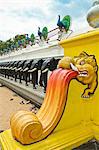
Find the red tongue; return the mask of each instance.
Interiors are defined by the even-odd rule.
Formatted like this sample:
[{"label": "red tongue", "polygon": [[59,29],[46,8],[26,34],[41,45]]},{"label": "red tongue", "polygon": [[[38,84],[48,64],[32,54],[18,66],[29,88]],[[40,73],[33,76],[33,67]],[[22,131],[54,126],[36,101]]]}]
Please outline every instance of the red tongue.
[{"label": "red tongue", "polygon": [[[59,121],[60,120],[63,113],[64,107],[65,109],[66,99],[68,94],[68,90],[69,84],[71,79],[76,78],[76,77],[78,74],[78,72],[71,70],[63,69],[59,68],[59,69],[54,70],[50,76],[50,77],[48,81],[46,94],[43,104],[40,109],[38,113],[37,114],[37,115],[40,121],[41,120],[42,120],[42,124],[44,129],[46,129],[46,135],[47,135],[51,132],[50,128],[51,126],[52,130],[56,127]],[[49,122],[51,123],[49,126]]]},{"label": "red tongue", "polygon": [[50,76],[48,83],[46,94],[44,101],[40,109],[36,115],[31,113],[32,112],[21,111],[18,112],[13,115],[10,122],[11,124],[11,129],[13,137],[22,143],[23,144],[30,144],[41,140],[48,136],[55,128],[58,124],[61,119],[66,103],[66,101],[68,93],[68,89],[70,80],[76,77],[78,73],[75,71],[63,69],[56,69]]},{"label": "red tongue", "polygon": [[10,122],[11,124],[11,129],[13,137],[22,143],[23,144],[28,144],[39,141],[43,139],[49,135],[55,128],[58,124],[62,116],[66,103],[66,101],[68,93],[68,89],[71,78],[72,79],[76,77],[78,73],[76,71],[61,69],[56,69],[50,76],[48,83],[46,94],[44,101],[40,109],[36,115],[31,113],[32,112],[21,111],[18,112],[13,115]]}]

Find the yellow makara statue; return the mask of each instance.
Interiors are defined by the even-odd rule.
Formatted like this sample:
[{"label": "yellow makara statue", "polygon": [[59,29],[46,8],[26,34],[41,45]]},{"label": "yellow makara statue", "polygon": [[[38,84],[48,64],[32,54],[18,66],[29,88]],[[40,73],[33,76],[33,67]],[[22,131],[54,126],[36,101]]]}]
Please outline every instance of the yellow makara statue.
[{"label": "yellow makara statue", "polygon": [[94,55],[89,55],[85,52],[81,52],[79,56],[74,56],[73,58],[71,57],[63,57],[59,62],[58,67],[60,67],[66,69],[73,69],[74,71],[78,71],[79,73],[77,77],[77,80],[83,84],[88,86],[87,87],[84,91],[82,95],[82,97],[89,98],[87,97],[91,97],[89,96],[94,93],[96,88],[97,88],[98,82],[98,75],[97,70],[98,72],[98,66]]},{"label": "yellow makara statue", "polygon": [[[50,91],[46,98],[46,102],[44,102],[41,108],[36,116],[30,112],[26,112],[24,111],[18,112],[12,116],[11,121],[11,129],[3,132],[0,135],[0,143],[3,150],[36,150],[34,149],[41,150],[60,150],[64,149],[66,150],[70,150],[90,140],[95,139],[99,141],[99,88],[98,84],[99,80],[98,76],[99,72],[98,68],[99,62],[99,29],[93,31],[58,42],[60,43],[58,44],[64,48],[64,57],[59,63],[58,67],[66,68],[70,71],[66,74],[65,69],[59,69],[60,74],[56,72],[57,82],[51,81],[48,89],[51,89],[52,83],[55,90],[55,95],[51,94],[54,92]],[[68,93],[64,91],[68,88],[67,83],[64,84],[65,79],[65,75],[73,73],[73,69],[76,74],[72,77],[77,79],[73,79],[69,85],[68,96],[69,97],[65,97],[64,92],[67,96]],[[33,142],[35,143],[28,145],[22,145],[26,143],[31,143]],[[15,139],[19,140],[20,142],[16,141]],[[46,135],[50,135],[47,138]],[[35,141],[39,141],[36,144]],[[64,81],[63,78],[63,73],[64,75]],[[53,97],[52,100],[49,98]],[[68,99],[66,103],[66,98]],[[31,139],[32,136],[32,141]]]}]

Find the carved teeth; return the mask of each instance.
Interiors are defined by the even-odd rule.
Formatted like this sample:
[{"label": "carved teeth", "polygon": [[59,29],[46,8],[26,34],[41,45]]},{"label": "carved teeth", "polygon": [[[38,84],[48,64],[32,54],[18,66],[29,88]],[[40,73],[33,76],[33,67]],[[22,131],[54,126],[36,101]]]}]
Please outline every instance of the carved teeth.
[{"label": "carved teeth", "polygon": [[83,73],[79,74],[79,76],[86,77],[88,75],[86,74],[81,74]]},{"label": "carved teeth", "polygon": [[79,76],[83,76],[84,77],[88,76],[88,72],[86,71],[80,71],[79,74]]},{"label": "carved teeth", "polygon": [[70,65],[72,69],[72,70],[77,71],[78,71],[78,68],[71,63],[70,64]]},{"label": "carved teeth", "polygon": [[88,72],[87,71],[83,71],[81,72],[77,70],[79,69],[75,66],[73,65],[75,64],[70,63],[70,65],[72,69],[73,70],[79,72],[79,75],[77,76],[84,77],[88,76]]}]

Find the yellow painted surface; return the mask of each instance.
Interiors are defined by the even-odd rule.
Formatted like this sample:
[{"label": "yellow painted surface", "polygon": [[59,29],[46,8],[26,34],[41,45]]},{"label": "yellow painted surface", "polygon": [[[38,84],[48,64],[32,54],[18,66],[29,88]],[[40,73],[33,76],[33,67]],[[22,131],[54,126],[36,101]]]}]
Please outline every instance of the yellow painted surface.
[{"label": "yellow painted surface", "polygon": [[[82,93],[86,86],[79,83],[75,83],[74,85],[74,89],[69,91],[70,93],[70,95],[68,97],[68,103],[70,103],[70,105],[68,105],[74,109],[74,112],[72,113],[73,109],[72,111],[71,108],[67,107],[68,113],[65,113],[66,117],[69,115],[70,118],[70,116],[74,117],[72,119],[68,118],[70,123],[71,122],[72,122],[73,119],[73,124],[69,123],[68,126],[76,124],[78,121],[82,120],[82,121],[86,126],[89,122],[90,123],[93,125],[89,127],[92,128],[93,135],[98,141],[99,139],[99,84],[93,96],[90,98],[85,99],[78,96],[78,90],[80,94],[81,93]],[[83,51],[87,52],[90,55],[95,55],[96,61],[97,59],[98,69],[99,67],[99,29],[97,29],[97,30],[89,32],[85,34],[83,34],[79,36],[74,37],[70,39],[60,42],[60,44],[64,49],[64,56],[77,56]],[[75,104],[73,104],[73,103],[73,98],[75,102]],[[77,104],[77,107],[73,106]],[[99,68],[98,70],[98,75],[99,73]],[[99,82],[99,77],[98,79],[98,84]],[[79,113],[74,113],[77,112]],[[72,91],[74,92],[71,92]]]},{"label": "yellow painted surface", "polygon": [[[45,139],[39,142],[26,146],[23,145],[13,139],[10,130],[8,130],[0,134],[0,141],[3,150],[36,150],[34,149],[41,150],[59,150],[63,149],[65,150],[69,150],[82,144],[95,137],[98,141],[99,139],[99,85],[97,88],[94,94],[89,98],[85,99],[86,98],[81,98],[81,94],[82,94],[86,86],[80,83],[74,79],[70,83],[68,95],[67,102],[64,113],[61,120],[55,130]],[[84,51],[88,53],[90,55],[95,55],[98,64],[99,66],[99,31],[97,28],[97,30],[78,36],[72,38],[67,40],[62,41],[59,43],[64,49],[64,55],[67,56],[76,56],[80,54],[80,52]],[[99,75],[99,70],[98,73]],[[99,83],[99,78],[98,81]]]}]

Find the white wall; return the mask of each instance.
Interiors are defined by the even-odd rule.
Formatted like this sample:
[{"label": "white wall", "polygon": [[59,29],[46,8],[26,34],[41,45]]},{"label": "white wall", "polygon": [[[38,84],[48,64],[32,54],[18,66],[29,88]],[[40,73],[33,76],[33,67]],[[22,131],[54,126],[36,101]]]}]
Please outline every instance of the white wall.
[{"label": "white wall", "polygon": [[43,45],[40,46],[36,45],[32,46],[28,46],[28,47],[21,50],[15,51],[10,53],[6,55],[1,56],[0,58],[0,62],[14,61],[21,60],[34,59],[39,58],[54,57],[58,56],[62,56],[64,55],[64,51],[63,48],[58,45],[58,42],[55,43],[54,41],[54,44],[50,44],[48,43],[47,45],[47,43]]}]

